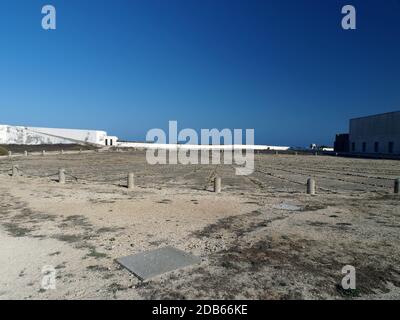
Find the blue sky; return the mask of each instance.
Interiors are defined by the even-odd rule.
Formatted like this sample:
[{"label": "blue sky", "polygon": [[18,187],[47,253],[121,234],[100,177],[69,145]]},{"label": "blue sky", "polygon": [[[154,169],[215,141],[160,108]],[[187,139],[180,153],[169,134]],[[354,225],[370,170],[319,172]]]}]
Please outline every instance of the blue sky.
[{"label": "blue sky", "polygon": [[[0,0],[0,123],[22,125],[94,129],[103,129],[124,139],[144,141],[147,131],[153,128],[168,128],[168,120],[177,120],[180,128],[255,128],[255,143],[298,146],[305,146],[311,143],[332,144],[335,133],[348,131],[348,118],[400,109],[400,0],[257,0],[45,0]],[[41,27],[41,7],[50,3],[57,8],[57,31],[44,31]],[[341,27],[341,8],[347,3],[357,8],[357,31],[344,31]]]}]

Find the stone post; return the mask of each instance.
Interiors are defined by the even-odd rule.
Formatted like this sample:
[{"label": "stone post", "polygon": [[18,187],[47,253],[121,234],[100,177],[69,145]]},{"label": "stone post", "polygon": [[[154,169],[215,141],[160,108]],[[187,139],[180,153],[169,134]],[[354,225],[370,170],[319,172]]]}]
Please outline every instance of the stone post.
[{"label": "stone post", "polygon": [[65,176],[65,169],[59,169],[59,183],[61,184],[65,184],[66,181]]},{"label": "stone post", "polygon": [[400,192],[400,178],[396,179],[394,181],[394,192],[395,194],[399,194]]},{"label": "stone post", "polygon": [[13,165],[12,168],[12,177],[16,177],[19,176],[19,169],[18,165]]},{"label": "stone post", "polygon": [[134,173],[129,173],[128,176],[128,186],[127,186],[129,190],[135,189],[134,188]]},{"label": "stone post", "polygon": [[221,193],[221,188],[222,190],[221,183],[222,185],[221,181],[221,177],[215,177],[214,182],[214,192],[217,193]]},{"label": "stone post", "polygon": [[316,187],[315,180],[311,178],[310,177],[307,181],[307,194],[314,195],[315,195]]}]

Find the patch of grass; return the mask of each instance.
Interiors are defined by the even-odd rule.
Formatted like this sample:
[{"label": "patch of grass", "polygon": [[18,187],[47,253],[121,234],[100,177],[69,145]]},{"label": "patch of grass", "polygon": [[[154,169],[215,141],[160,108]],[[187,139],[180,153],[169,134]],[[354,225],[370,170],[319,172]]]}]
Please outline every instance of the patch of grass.
[{"label": "patch of grass", "polygon": [[104,272],[108,271],[108,268],[103,266],[97,265],[90,265],[89,267],[88,265],[86,269],[91,271],[95,271]]},{"label": "patch of grass", "polygon": [[240,268],[233,263],[229,261],[222,261],[221,264],[222,267],[228,269],[232,269],[239,270]]},{"label": "patch of grass", "polygon": [[328,223],[317,221],[310,221],[309,220],[308,225],[316,227],[322,227],[328,225]]},{"label": "patch of grass", "polygon": [[118,291],[123,291],[129,289],[126,287],[122,286],[122,285],[115,282],[113,283],[108,287],[108,291],[115,293]]},{"label": "patch of grass", "polygon": [[84,257],[94,257],[96,259],[103,258],[107,257],[107,254],[103,253],[97,251],[96,248],[92,247],[89,248],[90,252]]},{"label": "patch of grass", "polygon": [[165,239],[161,239],[161,240],[150,241],[149,244],[153,246],[157,246],[157,247],[161,245],[167,244],[168,242],[169,241]]},{"label": "patch of grass", "polygon": [[64,227],[71,226],[71,227],[76,226],[80,226],[90,228],[93,226],[88,222],[88,220],[85,216],[81,215],[73,215],[64,219],[62,224]]},{"label": "patch of grass", "polygon": [[9,234],[15,237],[23,237],[27,235],[32,231],[34,230],[22,227],[15,223],[4,223],[3,226]]},{"label": "patch of grass", "polygon": [[82,236],[81,235],[65,234],[58,234],[60,235],[55,235],[54,238],[56,238],[58,240],[70,243],[74,243],[79,242],[82,240]]},{"label": "patch of grass", "polygon": [[324,209],[328,208],[327,207],[326,205],[318,204],[308,204],[303,207],[301,211],[306,212],[312,211],[316,211]]},{"label": "patch of grass", "polygon": [[110,233],[119,231],[124,229],[125,228],[113,227],[102,227],[97,230],[97,233]]},{"label": "patch of grass", "polygon": [[66,268],[65,263],[64,261],[63,263],[59,264],[55,267],[56,270],[63,269],[65,269]]},{"label": "patch of grass", "polygon": [[343,288],[340,284],[336,285],[336,290],[342,297],[351,298],[360,297],[361,295],[360,290],[356,289],[343,289]]},{"label": "patch of grass", "polygon": [[170,199],[164,199],[160,201],[157,201],[157,203],[162,204],[168,204],[172,202]]}]

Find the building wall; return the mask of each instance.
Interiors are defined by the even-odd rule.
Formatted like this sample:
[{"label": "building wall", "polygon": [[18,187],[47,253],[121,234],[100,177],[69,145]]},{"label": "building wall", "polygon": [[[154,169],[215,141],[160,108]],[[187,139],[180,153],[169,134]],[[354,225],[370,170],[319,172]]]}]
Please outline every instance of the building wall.
[{"label": "building wall", "polygon": [[349,152],[349,134],[337,134],[335,139],[334,146],[334,151],[339,152]]},{"label": "building wall", "polygon": [[104,141],[105,146],[116,146],[118,142],[118,137],[114,136],[106,136],[104,137],[105,143]]},{"label": "building wall", "polygon": [[0,125],[0,144],[38,145],[41,144],[64,144],[87,143],[102,145],[104,146],[107,133],[103,131],[87,130],[63,129],[46,128],[26,127],[18,126]]},{"label": "building wall", "polygon": [[[353,119],[350,120],[350,136],[349,140],[350,152],[362,153],[395,154],[400,155],[400,112],[393,112],[366,117]],[[392,143],[393,150],[390,152],[389,147],[389,143]],[[378,150],[375,149],[375,144],[377,143]]]},{"label": "building wall", "polygon": [[50,128],[28,127],[29,130],[54,136],[61,137],[73,140],[78,141],[89,143],[100,144],[105,144],[105,138],[108,134],[104,131],[90,130],[66,129]]},{"label": "building wall", "polygon": [[5,144],[5,143],[7,139],[7,126],[3,125],[0,125],[0,144]]},{"label": "building wall", "polygon": [[76,142],[60,137],[56,137],[32,131],[24,127],[10,126],[4,125],[0,125],[0,144],[34,145],[47,144],[71,144]]}]

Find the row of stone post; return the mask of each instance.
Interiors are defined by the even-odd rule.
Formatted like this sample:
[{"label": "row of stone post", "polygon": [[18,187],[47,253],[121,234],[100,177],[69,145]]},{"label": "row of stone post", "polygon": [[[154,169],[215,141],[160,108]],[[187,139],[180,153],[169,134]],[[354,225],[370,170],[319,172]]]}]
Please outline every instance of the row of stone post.
[{"label": "row of stone post", "polygon": [[[12,152],[10,151],[8,151],[8,155],[10,159],[12,156]],[[27,157],[28,155],[28,151],[25,150],[24,152],[24,156]],[[46,151],[44,149],[42,152],[43,157],[44,156],[46,155]],[[64,154],[65,152],[64,150],[60,150],[60,154]],[[82,153],[82,149],[81,150],[80,148],[79,153]]]},{"label": "row of stone post", "polygon": [[[306,189],[307,194],[312,195],[316,195],[316,181],[312,178],[307,179],[307,191]],[[221,193],[222,189],[222,178],[218,176],[214,178],[214,193]],[[134,180],[134,173],[130,172],[127,179],[127,188],[130,190],[134,189],[135,185]],[[399,195],[400,191],[400,178],[394,180],[394,193]],[[59,183],[65,184],[65,169],[59,169]],[[19,170],[17,165],[14,165],[12,169],[12,175],[15,176],[19,175]]]},{"label": "row of stone post", "polygon": [[[315,195],[316,193],[316,183],[314,179],[310,177],[307,181],[307,194],[311,195]],[[217,193],[221,193],[222,189],[222,181],[221,177],[218,176],[214,178],[214,192]],[[127,184],[127,188],[130,190],[134,189],[135,184],[134,183],[134,173],[130,172],[129,174],[128,172]],[[394,193],[399,195],[400,191],[400,178],[394,180]],[[65,184],[65,169],[60,169],[59,172],[59,183],[64,184]],[[13,176],[19,174],[18,171],[18,166],[13,166]]]},{"label": "row of stone post", "polygon": [[[307,187],[306,192],[310,195],[316,195],[316,181],[312,178],[307,179]],[[222,178],[218,176],[214,178],[214,193],[221,193],[222,189]],[[127,188],[130,190],[134,189],[135,185],[134,180],[134,173],[130,172],[127,178]],[[59,171],[59,184],[66,184],[65,168],[61,168]],[[400,178],[394,180],[394,193],[399,195],[400,191]],[[20,175],[20,173],[18,165],[12,165],[12,177],[16,177]]]},{"label": "row of stone post", "polygon": [[[12,156],[12,152],[10,150],[8,153],[9,158],[13,157]],[[24,156],[27,157],[28,155],[28,151],[25,150],[24,152]]]},{"label": "row of stone post", "polygon": [[[315,195],[316,191],[316,184],[314,179],[310,178],[307,181],[307,194],[314,195]],[[400,192],[400,178],[398,178],[394,180],[394,194],[399,194]]]},{"label": "row of stone post", "polygon": [[[10,150],[7,155],[11,158],[12,157],[12,153]],[[65,154],[65,152],[62,148],[62,150],[60,150],[60,154]],[[44,149],[42,152],[43,157],[45,154],[46,156],[46,152]],[[24,151],[24,155],[27,156],[28,156],[28,151]],[[80,154],[84,151],[81,149],[79,149],[79,154]],[[279,155],[279,151],[275,151],[275,155]],[[298,151],[294,152],[294,155],[298,155]],[[119,149],[115,150],[118,152],[121,152],[121,150]],[[96,152],[99,152],[99,149],[96,149]],[[313,154],[315,154],[315,155],[319,155],[318,154],[317,152]],[[222,149],[222,153],[224,152]]]}]

